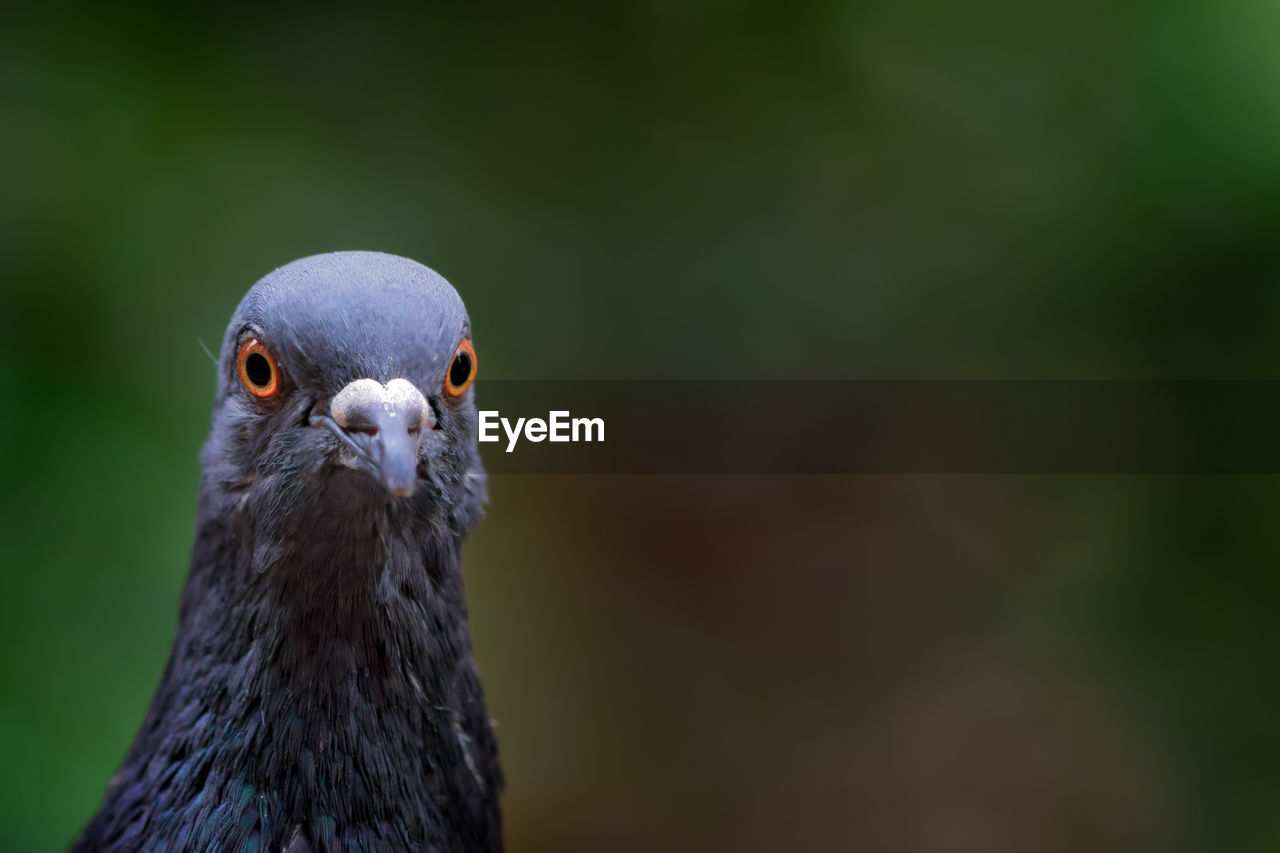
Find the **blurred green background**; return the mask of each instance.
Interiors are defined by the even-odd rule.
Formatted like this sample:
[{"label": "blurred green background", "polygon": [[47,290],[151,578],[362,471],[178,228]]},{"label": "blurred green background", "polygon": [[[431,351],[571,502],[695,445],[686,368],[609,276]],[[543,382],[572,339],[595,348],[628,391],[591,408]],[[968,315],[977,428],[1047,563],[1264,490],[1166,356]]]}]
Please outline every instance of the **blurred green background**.
[{"label": "blurred green background", "polygon": [[[1256,2],[684,3],[662,2],[366,10],[219,5],[199,8],[17,3],[0,32],[0,560],[0,818],[6,851],[62,850],[93,809],[140,721],[168,650],[186,563],[214,374],[198,340],[215,347],[239,295],[262,274],[298,256],[347,247],[403,253],[441,270],[468,301],[485,378],[1274,377],[1280,261],[1280,5]],[[509,847],[514,851],[693,850],[1119,851],[1280,850],[1280,695],[1275,682],[1279,482],[1273,477],[506,477],[493,479],[490,511],[465,556],[474,638],[504,753]],[[770,427],[785,423],[786,400],[767,400]]]}]

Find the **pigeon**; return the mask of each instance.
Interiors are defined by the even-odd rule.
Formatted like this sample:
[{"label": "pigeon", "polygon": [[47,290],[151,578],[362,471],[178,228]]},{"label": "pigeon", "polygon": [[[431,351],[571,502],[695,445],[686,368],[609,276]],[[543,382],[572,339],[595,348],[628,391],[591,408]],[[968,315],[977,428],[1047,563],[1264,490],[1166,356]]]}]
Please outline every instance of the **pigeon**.
[{"label": "pigeon", "polygon": [[477,448],[477,416],[472,385],[478,368],[468,315],[458,294],[443,277],[415,261],[376,252],[337,252],[295,260],[256,282],[237,307],[222,344],[211,430],[203,449],[194,545],[171,653],[148,712],[101,805],[70,849],[76,851],[323,853],[330,851],[500,851],[503,845],[499,799],[504,779],[471,645],[458,553],[486,498],[486,479]]}]

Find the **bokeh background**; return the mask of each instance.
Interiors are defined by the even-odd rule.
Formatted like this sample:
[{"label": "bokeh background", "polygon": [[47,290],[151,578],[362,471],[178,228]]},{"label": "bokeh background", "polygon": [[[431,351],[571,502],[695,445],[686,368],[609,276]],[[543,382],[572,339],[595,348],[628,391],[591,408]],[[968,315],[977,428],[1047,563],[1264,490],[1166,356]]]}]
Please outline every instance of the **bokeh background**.
[{"label": "bokeh background", "polygon": [[[477,4],[407,9],[65,3],[12,3],[0,35],[0,822],[6,851],[63,850],[92,810],[139,723],[166,656],[189,549],[198,465],[215,379],[208,357],[241,293],[262,274],[298,256],[340,248],[382,249],[423,260],[454,281],[470,307],[485,378],[1267,378],[1276,375],[1280,298],[1280,8],[1253,0],[1047,3],[989,2]],[[514,851],[901,850],[907,851],[1276,850],[1280,845],[1280,697],[1276,676],[1280,484],[1272,477],[503,477],[465,558],[475,642],[505,756],[509,847]]]}]

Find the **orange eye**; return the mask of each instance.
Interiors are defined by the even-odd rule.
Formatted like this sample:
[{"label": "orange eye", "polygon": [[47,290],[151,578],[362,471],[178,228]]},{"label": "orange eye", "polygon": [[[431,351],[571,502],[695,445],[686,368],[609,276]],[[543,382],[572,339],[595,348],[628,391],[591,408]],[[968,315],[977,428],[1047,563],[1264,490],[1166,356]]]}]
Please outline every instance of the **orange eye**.
[{"label": "orange eye", "polygon": [[280,386],[280,374],[274,358],[266,348],[256,339],[249,339],[241,346],[238,356],[238,372],[241,383],[250,394],[261,399],[273,397],[278,391]]},{"label": "orange eye", "polygon": [[475,351],[470,339],[464,338],[458,346],[446,376],[445,385],[445,391],[449,397],[458,397],[465,393],[475,379],[477,368]]}]

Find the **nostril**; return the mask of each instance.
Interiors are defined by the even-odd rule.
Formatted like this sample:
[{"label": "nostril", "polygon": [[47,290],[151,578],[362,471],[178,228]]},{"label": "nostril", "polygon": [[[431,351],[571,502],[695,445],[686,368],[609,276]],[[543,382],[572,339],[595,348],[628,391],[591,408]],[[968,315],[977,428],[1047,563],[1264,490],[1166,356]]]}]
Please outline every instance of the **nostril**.
[{"label": "nostril", "polygon": [[377,434],[379,430],[374,420],[364,415],[347,411],[338,410],[334,412],[333,419],[343,430],[349,433],[361,433],[372,436]]},{"label": "nostril", "polygon": [[396,435],[410,437],[417,443],[423,431],[437,426],[437,419],[429,403],[410,382],[400,379],[393,379],[385,386],[372,379],[360,378],[346,385],[329,401],[328,410],[333,423],[350,436],[360,433],[370,437],[379,436],[378,441],[384,441],[383,432],[387,433],[389,441]]}]

